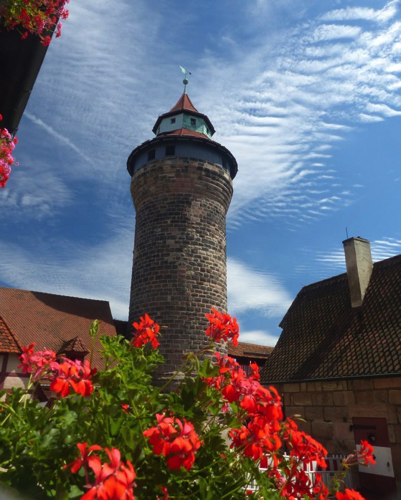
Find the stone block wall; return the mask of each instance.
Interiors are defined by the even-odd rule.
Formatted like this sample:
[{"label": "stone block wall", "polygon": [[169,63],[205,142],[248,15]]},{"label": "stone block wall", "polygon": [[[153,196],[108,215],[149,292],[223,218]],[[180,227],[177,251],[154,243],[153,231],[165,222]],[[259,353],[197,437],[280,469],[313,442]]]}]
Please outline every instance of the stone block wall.
[{"label": "stone block wall", "polygon": [[129,318],[130,325],[146,312],[160,324],[167,327],[163,332],[160,349],[166,361],[160,369],[159,378],[165,378],[181,364],[183,354],[188,351],[195,351],[205,346],[208,342],[204,332],[207,326],[206,314],[212,306],[224,312],[227,306],[226,249],[226,215],[232,196],[232,182],[229,174],[221,166],[189,158],[170,158],[151,161],[132,175],[131,191],[136,211],[136,227]]},{"label": "stone block wall", "polygon": [[388,378],[369,378],[349,380],[307,382],[280,384],[275,385],[282,397],[286,416],[299,415],[306,421],[299,424],[300,428],[311,435],[325,446],[330,454],[349,454],[355,449],[354,433],[351,427],[353,417],[386,418],[395,476],[397,481],[398,491],[401,491],[401,377],[390,377]]}]

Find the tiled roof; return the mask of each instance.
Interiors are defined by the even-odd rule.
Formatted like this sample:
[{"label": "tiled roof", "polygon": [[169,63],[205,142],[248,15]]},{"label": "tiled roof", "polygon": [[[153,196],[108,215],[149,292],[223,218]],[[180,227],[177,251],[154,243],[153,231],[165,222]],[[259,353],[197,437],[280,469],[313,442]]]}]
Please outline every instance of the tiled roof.
[{"label": "tiled roof", "polygon": [[88,354],[90,351],[79,336],[76,336],[63,344],[59,351],[60,355],[62,353],[83,353]]},{"label": "tiled roof", "polygon": [[18,343],[4,319],[0,315],[0,353],[21,353],[20,347]]},{"label": "tiled roof", "polygon": [[171,108],[170,112],[184,110],[188,110],[198,112],[198,111],[194,106],[191,101],[189,97],[186,93],[183,93],[175,105]]},{"label": "tiled roof", "polygon": [[251,343],[239,342],[237,346],[235,346],[231,343],[228,344],[228,355],[234,357],[246,357],[258,359],[267,359],[271,354],[274,348],[266,346]]},{"label": "tiled roof", "polygon": [[167,132],[160,133],[157,137],[172,136],[170,135],[179,136],[191,136],[199,138],[203,138],[206,139],[211,140],[207,135],[193,130],[182,128],[179,129]]},{"label": "tiled roof", "polygon": [[118,320],[114,319],[114,324],[117,334],[122,336],[125,337],[127,336],[128,325],[128,321],[122,320]]},{"label": "tiled roof", "polygon": [[397,374],[401,374],[401,255],[374,264],[372,274],[362,306],[355,308],[351,307],[347,276],[344,274],[304,287],[299,293],[280,324],[283,330],[275,349],[262,370],[262,381],[266,383],[320,379]]},{"label": "tiled roof", "polygon": [[[107,301],[94,300],[0,287],[0,314],[7,319],[8,327],[22,346],[35,342],[37,351],[46,348],[59,352],[66,342],[79,336],[83,344],[90,348],[92,343],[89,333],[89,326],[95,318],[101,321],[100,332],[106,335],[116,335],[109,305]],[[94,365],[101,368],[102,362],[99,353],[100,345],[98,340],[95,345],[94,360]]]}]

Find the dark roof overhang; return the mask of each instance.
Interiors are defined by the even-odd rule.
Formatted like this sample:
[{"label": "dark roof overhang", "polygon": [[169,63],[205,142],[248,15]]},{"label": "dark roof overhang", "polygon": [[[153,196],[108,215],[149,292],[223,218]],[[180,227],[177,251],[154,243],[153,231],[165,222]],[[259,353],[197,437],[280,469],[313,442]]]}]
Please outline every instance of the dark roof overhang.
[{"label": "dark roof overhang", "polygon": [[144,142],[135,148],[131,153],[127,161],[127,169],[132,178],[134,171],[135,160],[141,152],[159,144],[167,143],[190,142],[199,142],[211,147],[218,149],[222,153],[229,159],[231,165],[230,172],[231,178],[234,179],[238,171],[238,165],[236,160],[232,153],[224,146],[210,139],[201,137],[195,137],[191,135],[186,135],[182,136],[176,135],[161,135],[163,136],[158,136],[150,140]]},{"label": "dark roof overhang", "polygon": [[[21,34],[16,30],[8,30],[2,25],[0,17],[0,66],[2,73],[0,80],[0,112],[3,116],[3,120],[0,123],[0,128],[7,128],[12,135],[16,133],[21,119],[47,51],[48,47],[43,45],[39,37],[35,35],[29,34],[25,40],[21,40]],[[47,34],[52,35],[49,31]]]}]

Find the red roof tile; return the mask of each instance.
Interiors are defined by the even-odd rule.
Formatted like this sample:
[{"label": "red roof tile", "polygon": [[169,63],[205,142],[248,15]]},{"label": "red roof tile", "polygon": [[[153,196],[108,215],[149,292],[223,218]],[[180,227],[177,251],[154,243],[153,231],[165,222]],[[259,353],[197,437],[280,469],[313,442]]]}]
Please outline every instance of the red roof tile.
[{"label": "red roof tile", "polygon": [[21,349],[17,341],[4,319],[0,315],[0,353],[21,353]]},{"label": "red roof tile", "polygon": [[[89,326],[95,318],[101,321],[100,332],[106,335],[116,335],[116,333],[111,314],[109,303],[105,301],[87,299],[0,287],[0,314],[7,319],[8,326],[17,339],[19,344],[23,346],[35,342],[37,350],[51,349],[58,353],[66,342],[70,341],[79,335],[84,345],[89,347],[93,344],[89,332]],[[100,343],[96,340],[94,356],[94,365],[100,368],[103,364],[99,354]]]},{"label": "red roof tile", "polygon": [[68,353],[83,353],[88,354],[90,351],[79,336],[77,336],[72,339],[68,341],[66,341],[60,349],[58,353],[62,354],[63,353],[67,354]]},{"label": "red roof tile", "polygon": [[158,137],[171,136],[169,135],[180,136],[191,136],[199,138],[203,138],[205,139],[212,140],[205,134],[203,134],[193,130],[182,128],[180,129],[179,129],[167,132],[164,132],[158,135]]},{"label": "red roof tile", "polygon": [[245,357],[262,359],[267,359],[271,354],[274,348],[272,347],[255,344],[242,342],[238,342],[238,346],[235,346],[231,343],[228,344],[228,355],[234,357]]},{"label": "red roof tile", "polygon": [[184,92],[179,99],[175,105],[171,108],[170,112],[184,110],[188,110],[198,112],[198,111],[194,106],[191,101],[188,95]]},{"label": "red roof tile", "polygon": [[362,305],[352,309],[347,275],[343,274],[305,287],[298,294],[281,323],[283,331],[275,348],[261,372],[262,383],[368,376],[401,374],[401,255],[374,264],[371,278]]}]

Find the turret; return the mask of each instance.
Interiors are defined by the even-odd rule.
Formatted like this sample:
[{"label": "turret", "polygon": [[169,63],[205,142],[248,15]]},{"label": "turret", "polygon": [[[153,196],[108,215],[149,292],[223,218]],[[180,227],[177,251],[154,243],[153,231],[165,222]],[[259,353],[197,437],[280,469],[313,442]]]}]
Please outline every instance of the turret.
[{"label": "turret", "polygon": [[136,147],[128,158],[127,167],[131,177],[131,193],[136,212],[136,226],[130,303],[129,324],[136,320],[146,312],[161,325],[167,326],[160,341],[160,350],[166,360],[159,374],[162,379],[167,377],[179,367],[186,352],[199,350],[209,342],[204,332],[207,326],[205,315],[213,307],[225,313],[227,305],[226,262],[226,215],[232,196],[232,180],[237,172],[237,162],[229,150],[211,139],[215,131],[210,119],[196,109],[185,91],[170,111],[159,116],[153,128],[156,137]]}]

